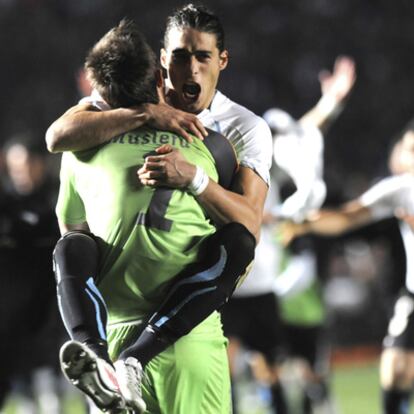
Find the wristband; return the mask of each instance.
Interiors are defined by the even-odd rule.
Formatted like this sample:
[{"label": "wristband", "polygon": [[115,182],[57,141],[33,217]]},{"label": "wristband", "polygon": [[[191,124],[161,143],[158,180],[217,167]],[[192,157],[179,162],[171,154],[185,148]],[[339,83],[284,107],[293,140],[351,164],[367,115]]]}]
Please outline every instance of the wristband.
[{"label": "wristband", "polygon": [[209,178],[205,171],[200,167],[196,165],[196,173],[193,179],[189,185],[188,184],[188,188],[189,192],[196,196],[200,195],[207,187],[209,183]]}]

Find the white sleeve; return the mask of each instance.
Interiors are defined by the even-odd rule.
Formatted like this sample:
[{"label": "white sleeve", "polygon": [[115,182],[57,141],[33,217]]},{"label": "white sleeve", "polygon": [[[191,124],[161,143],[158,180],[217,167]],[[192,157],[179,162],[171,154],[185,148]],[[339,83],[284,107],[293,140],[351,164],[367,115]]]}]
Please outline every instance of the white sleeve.
[{"label": "white sleeve", "polygon": [[265,120],[244,107],[232,101],[221,93],[217,90],[209,109],[201,112],[198,116],[205,126],[210,128],[224,135],[232,144],[236,152],[240,165],[253,170],[270,186],[270,171],[272,160],[272,135],[270,129]]},{"label": "white sleeve", "polygon": [[289,218],[301,222],[309,211],[320,207],[324,202],[326,195],[326,187],[323,177],[323,137],[319,129],[310,125],[303,126],[297,123],[291,131],[283,135],[276,138],[274,146],[274,154],[275,162],[290,175],[298,190],[288,198],[274,213],[280,216]]},{"label": "white sleeve", "polygon": [[270,185],[270,170],[272,162],[272,137],[270,129],[263,119],[257,116],[258,121],[253,128],[251,128],[244,133],[241,140],[233,143],[241,166],[253,169],[266,183],[268,185]]},{"label": "white sleeve", "polygon": [[79,104],[86,104],[84,103],[90,104],[94,106],[98,109],[102,111],[111,109],[111,108],[104,100],[96,90],[93,90],[91,94],[91,95],[88,96],[83,98],[79,101]]},{"label": "white sleeve", "polygon": [[359,199],[360,203],[365,207],[369,208],[374,219],[378,220],[383,218],[390,217],[394,215],[395,208],[399,206],[401,202],[401,197],[403,196],[406,189],[406,175],[400,175],[398,176],[394,176],[383,179],[366,191]]},{"label": "white sleeve", "polygon": [[293,256],[290,260],[287,267],[276,279],[273,284],[273,290],[276,295],[286,297],[292,296],[301,292],[310,286],[316,277],[316,259],[314,254],[308,251],[304,251],[303,253]]}]

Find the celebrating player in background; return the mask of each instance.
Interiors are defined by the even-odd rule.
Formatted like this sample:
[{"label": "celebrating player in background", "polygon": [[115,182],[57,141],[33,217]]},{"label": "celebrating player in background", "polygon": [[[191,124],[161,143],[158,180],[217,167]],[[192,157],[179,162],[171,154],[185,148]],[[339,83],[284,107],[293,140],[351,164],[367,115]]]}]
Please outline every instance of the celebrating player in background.
[{"label": "celebrating player in background", "polygon": [[[270,384],[273,411],[279,414],[288,413],[288,407],[279,378],[280,353],[286,346],[293,355],[303,358],[306,362],[303,413],[309,413],[313,405],[325,403],[328,397],[325,379],[317,369],[317,356],[324,316],[323,306],[318,288],[315,254],[308,241],[297,243],[301,248],[289,252],[290,257],[287,269],[282,274],[282,256],[287,254],[281,244],[276,241],[276,225],[279,220],[288,218],[301,221],[309,210],[320,207],[324,200],[326,191],[323,179],[323,134],[340,112],[355,82],[355,65],[350,57],[338,57],[332,73],[324,72],[320,79],[322,96],[318,103],[297,122],[284,111],[274,108],[267,111],[263,116],[273,131],[275,164],[272,169],[272,184],[265,205],[265,213],[261,239],[256,250],[255,261],[251,271],[243,285],[239,287],[223,310],[223,320],[226,335],[230,338],[229,354],[232,367],[241,345],[258,352],[255,366],[261,366],[261,370],[255,369],[254,373]],[[288,314],[288,301],[308,305],[300,322],[296,319],[286,330],[287,321],[281,319]],[[279,188],[282,184],[280,169],[292,179],[297,189],[284,203],[280,203]],[[281,297],[282,313],[279,315],[279,303],[274,291]]]},{"label": "celebrating player in background", "polygon": [[395,304],[394,314],[389,323],[388,332],[383,344],[384,348],[381,357],[380,375],[383,394],[383,414],[406,414],[409,409],[409,403],[414,377],[414,343],[413,339],[414,321],[414,278],[411,248],[414,238],[413,230],[414,216],[414,121],[410,121],[401,134],[401,138],[395,145],[391,153],[389,166],[393,175],[380,181],[358,198],[345,204],[337,210],[321,210],[312,215],[307,222],[300,224],[288,224],[285,229],[287,238],[308,232],[329,235],[337,235],[347,231],[381,219],[395,215],[399,220],[402,237],[405,249],[407,264],[405,288]]},{"label": "celebrating player in background", "polygon": [[[197,199],[223,229],[229,227],[224,224],[234,221],[243,223],[253,234],[258,235],[263,201],[267,192],[270,134],[265,123],[249,111],[226,98],[215,89],[220,71],[226,67],[227,60],[222,29],[219,20],[203,8],[188,5],[179,10],[169,18],[165,38],[165,47],[162,60],[170,77],[167,98],[182,108],[201,113],[203,120],[224,133],[230,141],[234,141],[240,161],[240,166],[233,184],[233,191],[229,191],[210,180],[206,180],[202,171],[195,176],[191,164],[185,161],[177,150],[161,148],[158,156],[147,157],[146,162],[139,173],[142,181],[150,186],[162,184],[171,187],[185,187],[186,183],[197,181]],[[97,106],[102,103],[81,105],[69,111],[48,130],[48,142],[59,142],[59,133],[67,148],[69,140],[73,139],[74,150],[80,142],[81,147],[90,146],[92,141],[101,142],[99,118],[106,127],[106,140],[125,127],[123,118],[127,113],[131,118],[129,124],[136,122],[136,114],[143,114],[142,108],[148,111],[139,120],[138,124],[147,118],[148,113],[159,108],[165,115],[175,112],[164,104],[158,105],[145,105],[140,108],[115,109],[97,113]],[[232,290],[240,273],[236,274],[241,262],[240,253],[229,250],[225,266],[236,276],[231,280],[227,278],[224,297],[220,278],[214,280],[207,300],[198,298],[198,313],[186,306],[180,307],[182,299],[179,295],[172,316],[177,311],[183,313],[178,323],[172,325],[167,333],[175,339],[185,334],[195,325],[194,321],[203,317],[221,305]],[[161,328],[145,331],[146,339],[140,346],[141,355],[138,359],[149,361],[166,347]],[[239,247],[241,241],[246,241],[245,248],[250,252],[254,246],[245,226],[232,226],[240,230],[237,237],[224,241],[218,237],[212,238],[210,252],[223,249],[219,247],[233,240]],[[89,124],[88,133],[82,133],[84,128],[78,129],[76,124],[81,118],[84,122],[83,127]],[[160,309],[154,318],[164,322]],[[168,300],[168,307],[173,305],[173,295]],[[179,174],[174,168],[178,161],[180,166]],[[186,119],[187,115],[179,110],[178,114]],[[108,128],[113,128],[113,133],[108,133]],[[243,260],[250,260],[248,253]],[[181,394],[174,392],[178,399]],[[117,326],[111,331],[116,333]]]}]

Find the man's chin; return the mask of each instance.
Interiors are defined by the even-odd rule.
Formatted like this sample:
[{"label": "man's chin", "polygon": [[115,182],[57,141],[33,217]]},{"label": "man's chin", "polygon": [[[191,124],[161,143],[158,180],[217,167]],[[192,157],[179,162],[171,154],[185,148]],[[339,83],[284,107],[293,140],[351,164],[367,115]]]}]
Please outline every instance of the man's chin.
[{"label": "man's chin", "polygon": [[199,101],[194,101],[184,100],[181,102],[182,110],[184,110],[186,112],[194,113],[198,113],[202,111],[203,109]]}]

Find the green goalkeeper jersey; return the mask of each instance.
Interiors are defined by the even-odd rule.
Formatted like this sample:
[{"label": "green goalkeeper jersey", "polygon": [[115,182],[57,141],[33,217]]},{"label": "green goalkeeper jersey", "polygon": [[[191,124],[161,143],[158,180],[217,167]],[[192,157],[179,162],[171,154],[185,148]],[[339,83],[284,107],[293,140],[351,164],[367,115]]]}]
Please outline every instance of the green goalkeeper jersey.
[{"label": "green goalkeeper jersey", "polygon": [[216,140],[212,146],[212,141],[195,139],[191,144],[173,133],[146,128],[140,128],[114,138],[106,144],[92,149],[75,153],[64,153],[61,166],[59,195],[56,210],[59,220],[68,225],[87,222],[92,233],[97,237],[101,247],[100,268],[97,284],[105,299],[108,309],[109,324],[145,319],[160,303],[165,296],[170,281],[187,265],[196,260],[199,245],[203,238],[214,232],[215,228],[196,199],[189,192],[164,188],[154,188],[140,185],[135,172],[144,162],[144,158],[162,144],[170,144],[179,149],[187,160],[203,168],[212,180],[218,181],[220,173],[228,182],[237,165],[234,152],[227,140],[219,134],[209,134]]}]

